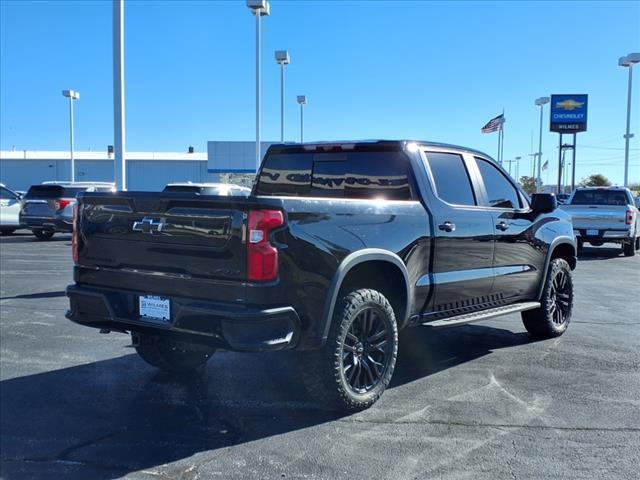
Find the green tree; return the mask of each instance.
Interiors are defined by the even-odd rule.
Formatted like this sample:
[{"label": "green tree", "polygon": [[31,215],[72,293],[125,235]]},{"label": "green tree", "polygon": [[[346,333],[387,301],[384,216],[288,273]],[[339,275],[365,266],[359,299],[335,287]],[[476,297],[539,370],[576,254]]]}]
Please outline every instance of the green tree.
[{"label": "green tree", "polygon": [[612,184],[608,178],[601,174],[593,174],[584,178],[580,181],[579,185],[583,187],[604,186],[611,186]]},{"label": "green tree", "polygon": [[531,176],[521,176],[519,182],[522,187],[527,194],[530,195],[536,192],[536,185],[535,178]]}]

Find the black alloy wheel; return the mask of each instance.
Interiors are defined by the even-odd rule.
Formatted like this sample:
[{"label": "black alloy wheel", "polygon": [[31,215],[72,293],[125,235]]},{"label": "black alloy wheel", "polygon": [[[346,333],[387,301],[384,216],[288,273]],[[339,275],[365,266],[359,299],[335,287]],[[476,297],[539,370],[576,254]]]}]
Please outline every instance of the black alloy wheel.
[{"label": "black alloy wheel", "polygon": [[369,306],[360,311],[353,320],[342,343],[342,372],[347,383],[352,391],[357,394],[364,394],[373,389],[380,381],[389,366],[391,355],[389,355],[389,340],[393,333],[389,325],[382,320],[384,313],[375,307]]}]

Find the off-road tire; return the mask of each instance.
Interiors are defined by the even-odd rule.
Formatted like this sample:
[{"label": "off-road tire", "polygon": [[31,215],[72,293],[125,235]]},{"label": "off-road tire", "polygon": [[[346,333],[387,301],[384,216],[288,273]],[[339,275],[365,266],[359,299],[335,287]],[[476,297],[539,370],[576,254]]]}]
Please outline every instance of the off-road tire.
[{"label": "off-road tire", "polygon": [[[385,296],[376,290],[368,289],[360,289],[344,294],[337,302],[327,340],[324,346],[318,350],[300,352],[300,360],[301,376],[310,395],[322,408],[340,411],[356,411],[365,409],[374,404],[386,389],[393,374],[397,357],[398,345],[398,332],[394,310]],[[372,324],[378,320],[384,325],[386,344],[384,367],[377,376],[376,382],[372,383],[371,389],[362,393],[355,392],[346,377],[344,362],[350,354],[356,357],[354,353],[345,352],[345,343],[354,323],[367,310],[374,311],[374,318],[370,320]],[[366,363],[373,369],[375,367],[366,360],[357,367],[363,370]],[[373,344],[368,344],[371,350],[365,350],[366,355],[373,350]],[[354,364],[345,367],[356,368]],[[355,358],[351,359],[355,365]],[[364,370],[363,376],[368,373]]]},{"label": "off-road tire", "polygon": [[53,237],[54,233],[54,231],[49,230],[37,229],[31,230],[38,240],[49,240]]},{"label": "off-road tire", "polygon": [[632,240],[627,242],[623,242],[622,247],[623,252],[624,256],[628,257],[632,257],[635,256],[636,250],[636,240]]},{"label": "off-road tire", "polygon": [[[535,309],[522,312],[522,318],[525,328],[532,336],[540,338],[551,338],[561,336],[566,330],[570,322],[573,308],[573,302],[574,301],[572,272],[568,262],[562,258],[556,258],[551,261],[545,280],[545,283],[541,298],[541,307]],[[554,280],[562,274],[566,277],[568,297],[564,298],[559,295],[554,284]],[[554,320],[555,309],[561,308],[559,301],[566,301],[566,312],[563,316],[563,322],[558,322],[557,318]]]},{"label": "off-road tire", "polygon": [[203,374],[206,363],[216,350],[212,348],[198,347],[155,335],[142,334],[133,332],[132,335],[132,342],[138,354],[145,362],[170,374]]}]

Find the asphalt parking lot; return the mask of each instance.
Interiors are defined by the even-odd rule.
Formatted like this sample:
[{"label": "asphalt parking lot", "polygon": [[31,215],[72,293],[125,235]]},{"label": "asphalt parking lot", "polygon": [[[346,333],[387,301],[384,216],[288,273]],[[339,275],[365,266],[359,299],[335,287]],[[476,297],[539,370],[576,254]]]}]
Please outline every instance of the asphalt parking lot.
[{"label": "asphalt parking lot", "polygon": [[146,365],[129,346],[129,338],[121,334],[100,335],[96,330],[78,326],[63,318],[68,303],[63,291],[71,279],[70,236],[57,235],[51,242],[39,242],[27,234],[0,238],[0,348],[1,478],[6,479],[109,479],[123,477],[141,479],[254,478],[431,478],[460,479],[533,478],[638,479],[640,454],[640,256],[625,259],[618,248],[586,248],[575,273],[576,302],[572,325],[560,339],[531,342],[517,315],[447,330],[417,329],[400,345],[400,357],[391,387],[373,408],[355,415],[342,416],[319,410],[303,391],[295,375],[295,356],[288,352],[255,355],[221,352],[214,355],[202,380],[174,380]]}]

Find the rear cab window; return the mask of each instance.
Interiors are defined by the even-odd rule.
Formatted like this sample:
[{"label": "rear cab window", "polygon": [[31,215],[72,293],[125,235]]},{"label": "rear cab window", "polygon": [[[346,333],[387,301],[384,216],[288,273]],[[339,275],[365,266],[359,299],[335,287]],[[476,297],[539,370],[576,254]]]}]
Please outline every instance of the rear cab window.
[{"label": "rear cab window", "polygon": [[358,199],[413,200],[415,189],[408,158],[400,151],[349,151],[301,151],[301,149],[293,149],[290,153],[286,151],[267,155],[263,164],[255,190],[257,195],[268,196],[321,197]]},{"label": "rear cab window", "polygon": [[576,190],[572,200],[571,201],[571,205],[598,205],[619,206],[623,206],[634,203],[627,196],[627,192],[623,190],[602,190],[594,189],[592,190]]}]

